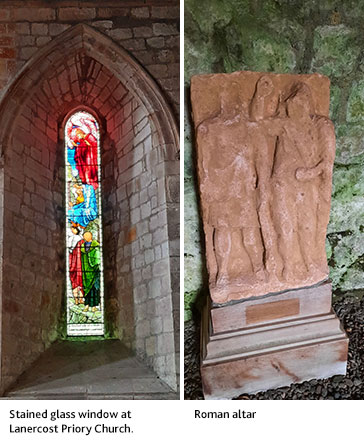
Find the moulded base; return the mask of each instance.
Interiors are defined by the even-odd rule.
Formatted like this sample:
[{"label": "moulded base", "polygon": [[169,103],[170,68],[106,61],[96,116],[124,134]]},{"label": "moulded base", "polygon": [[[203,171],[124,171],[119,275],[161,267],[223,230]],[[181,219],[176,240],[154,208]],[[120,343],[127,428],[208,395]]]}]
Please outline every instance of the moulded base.
[{"label": "moulded base", "polygon": [[[202,322],[201,373],[205,399],[230,399],[245,393],[255,393],[313,379],[327,378],[337,374],[346,374],[348,340],[335,314],[331,311],[287,319],[287,314],[283,309],[281,318],[276,312],[274,322],[270,321],[263,323],[259,313],[259,305],[254,306],[257,313],[256,322],[237,329],[222,331],[220,323],[218,332],[214,332],[211,311],[222,310],[226,311],[226,307],[214,308],[206,307]],[[266,313],[267,305],[272,301],[277,302],[278,295],[270,295],[260,300],[262,313]],[[244,302],[227,307],[231,316],[235,311],[241,315]],[[299,291],[300,306],[304,304],[305,293]],[[313,290],[305,292],[308,298],[312,298]],[[286,294],[282,294],[282,298],[286,298]],[[322,288],[317,292],[322,294]]]}]

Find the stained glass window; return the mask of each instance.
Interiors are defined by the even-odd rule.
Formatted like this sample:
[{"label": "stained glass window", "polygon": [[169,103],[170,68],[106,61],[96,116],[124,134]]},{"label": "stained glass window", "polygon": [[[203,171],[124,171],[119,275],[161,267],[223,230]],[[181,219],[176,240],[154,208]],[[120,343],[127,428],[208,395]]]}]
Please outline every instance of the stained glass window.
[{"label": "stained glass window", "polygon": [[67,283],[67,332],[69,336],[104,335],[104,301],[102,245],[100,160],[100,135],[98,122],[92,115],[85,111],[78,111],[69,118],[65,127],[66,189],[66,207]]}]

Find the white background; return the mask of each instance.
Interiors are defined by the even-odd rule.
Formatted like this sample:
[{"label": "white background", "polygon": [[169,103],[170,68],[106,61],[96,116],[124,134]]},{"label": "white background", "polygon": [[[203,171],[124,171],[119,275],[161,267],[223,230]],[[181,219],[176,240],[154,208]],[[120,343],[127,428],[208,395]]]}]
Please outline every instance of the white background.
[{"label": "white background", "polygon": [[[4,400],[0,405],[1,424],[0,429],[1,442],[6,444],[31,443],[100,443],[135,443],[139,444],[152,443],[214,443],[225,444],[227,438],[235,443],[280,443],[298,444],[362,442],[363,430],[363,405],[361,401],[242,401],[238,402],[226,401],[20,401]],[[134,429],[134,434],[98,435],[93,433],[89,436],[64,434],[52,435],[30,434],[18,436],[9,433],[9,409],[35,410],[42,411],[47,408],[49,411],[58,409],[66,411],[87,410],[111,410],[115,411],[132,410],[132,420],[120,420],[120,424],[126,422]],[[256,419],[194,419],[194,409],[209,411],[232,411],[241,410],[256,411]],[[58,424],[62,423],[93,426],[97,423],[103,422],[109,425],[118,425],[118,420],[103,421],[99,420],[72,420],[58,420]],[[19,425],[55,425],[50,420],[19,420],[15,422]]]}]

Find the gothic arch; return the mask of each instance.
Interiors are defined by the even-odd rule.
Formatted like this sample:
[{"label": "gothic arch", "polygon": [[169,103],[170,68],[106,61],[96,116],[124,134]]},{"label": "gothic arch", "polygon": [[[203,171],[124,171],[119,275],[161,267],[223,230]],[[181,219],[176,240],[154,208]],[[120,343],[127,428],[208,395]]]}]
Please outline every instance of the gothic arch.
[{"label": "gothic arch", "polygon": [[[4,262],[0,267],[1,303],[4,316],[1,322],[1,391],[7,388],[57,336],[57,321],[55,313],[60,309],[59,299],[64,291],[61,265],[47,277],[48,265],[59,256],[58,245],[62,242],[60,216],[62,186],[56,172],[62,163],[59,158],[64,120],[69,113],[81,107],[89,109],[103,121],[106,170],[114,168],[111,180],[105,179],[109,197],[110,244],[116,245],[111,254],[123,285],[113,282],[116,294],[110,311],[126,310],[124,316],[112,315],[123,324],[116,333],[155,369],[157,374],[173,388],[177,387],[179,306],[178,297],[178,235],[175,228],[179,221],[175,188],[179,171],[177,157],[179,142],[177,125],[171,110],[157,84],[130,54],[107,37],[87,25],[78,24],[57,37],[37,52],[24,66],[10,85],[0,104],[0,150],[4,165],[0,167],[1,178],[3,182],[4,206],[1,210],[1,231]],[[114,83],[117,94],[111,93],[99,110],[97,106],[97,98],[90,102],[89,85],[73,94],[66,88],[60,92],[59,74],[66,63],[73,63],[71,75],[78,76],[79,84],[83,82],[85,60],[94,64],[98,73],[93,84],[104,75]],[[19,266],[31,285],[37,268],[44,273],[44,282],[38,299],[32,302],[39,318],[53,325],[45,332],[24,321],[24,317],[31,315],[31,304],[22,304],[22,298],[29,284],[19,280]],[[127,140],[129,120],[137,114],[138,133],[133,140]],[[50,255],[50,262],[43,258],[44,271],[34,258],[37,248]],[[45,79],[56,79],[54,87],[40,88]],[[42,123],[39,104],[49,103]],[[22,347],[22,333],[16,337],[16,331],[23,331],[28,343]],[[39,137],[32,131],[50,125]],[[131,117],[127,119],[122,112],[123,106],[128,107]],[[143,193],[151,202],[152,208],[148,209]],[[49,313],[43,316],[42,309],[50,305]],[[121,119],[120,128],[114,128],[117,119]],[[140,161],[140,144],[145,157]],[[48,225],[43,223],[42,217],[49,217]],[[18,228],[19,233],[11,234],[14,227]],[[36,172],[37,164],[43,169]],[[145,317],[147,312],[154,320]],[[147,234],[146,229],[156,231]],[[113,130],[116,136],[109,136]],[[58,288],[51,288],[55,282]]]},{"label": "gothic arch", "polygon": [[178,126],[169,105],[157,84],[139,63],[125,50],[106,36],[86,24],[77,24],[52,40],[37,52],[24,66],[14,78],[0,104],[2,111],[0,118],[0,127],[2,131],[0,138],[1,155],[6,150],[7,142],[15,118],[31,89],[38,83],[51,65],[55,67],[67,58],[76,53],[82,52],[96,60],[102,65],[106,66],[145,107],[151,117],[160,137],[160,144],[165,147],[170,146],[177,155],[179,145]]}]

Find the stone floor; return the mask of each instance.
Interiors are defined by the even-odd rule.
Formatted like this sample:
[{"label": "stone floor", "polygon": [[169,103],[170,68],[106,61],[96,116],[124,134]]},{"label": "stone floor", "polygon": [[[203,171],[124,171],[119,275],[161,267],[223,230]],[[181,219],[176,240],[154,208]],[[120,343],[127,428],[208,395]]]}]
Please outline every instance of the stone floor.
[{"label": "stone floor", "polygon": [[143,362],[131,355],[129,350],[116,340],[102,340],[85,342],[67,341],[55,343],[20,377],[15,387],[9,390],[5,396],[9,398],[24,399],[177,399],[177,395],[152,372]]}]

